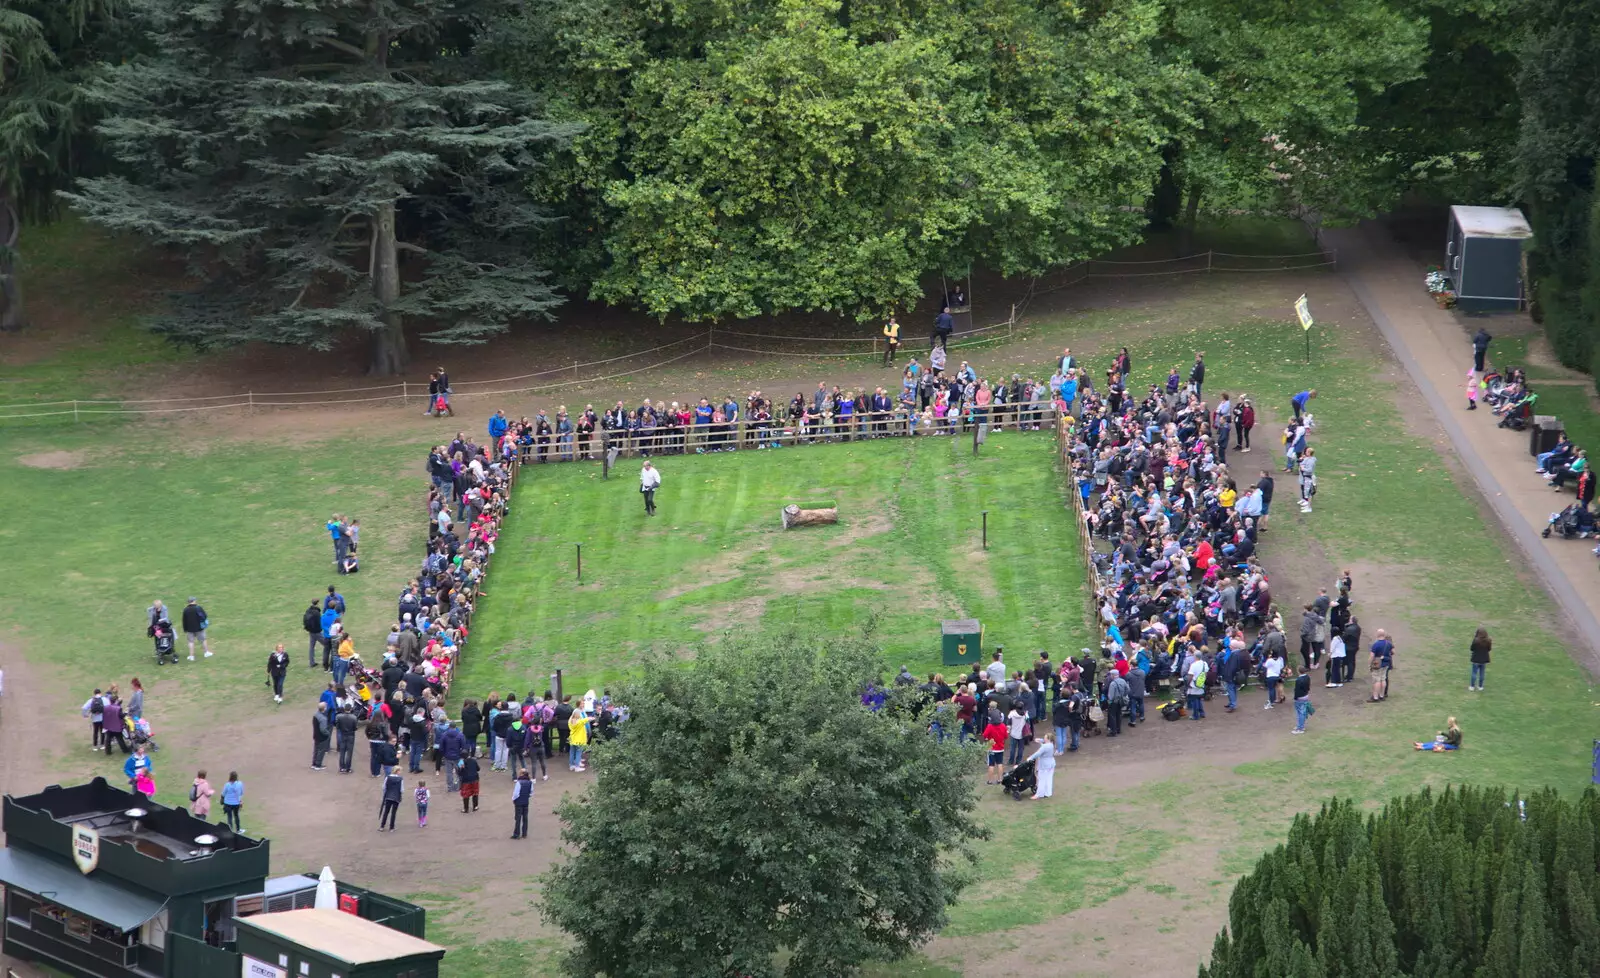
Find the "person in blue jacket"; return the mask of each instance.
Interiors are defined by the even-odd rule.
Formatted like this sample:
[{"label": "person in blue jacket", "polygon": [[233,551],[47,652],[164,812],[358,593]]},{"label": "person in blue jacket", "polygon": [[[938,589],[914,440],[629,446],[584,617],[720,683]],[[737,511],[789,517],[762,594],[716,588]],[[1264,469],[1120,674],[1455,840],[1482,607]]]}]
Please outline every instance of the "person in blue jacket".
[{"label": "person in blue jacket", "polygon": [[489,435],[496,445],[509,429],[509,423],[503,412],[497,410],[488,422],[487,429]]},{"label": "person in blue jacket", "polygon": [[1291,398],[1291,403],[1293,410],[1295,419],[1300,419],[1307,409],[1309,400],[1317,397],[1317,391],[1314,389],[1309,389],[1298,393]]},{"label": "person in blue jacket", "polygon": [[141,744],[136,746],[133,753],[125,760],[124,771],[131,791],[141,769],[153,776],[153,761],[148,755],[144,746]]},{"label": "person in blue jacket", "polygon": [[340,611],[333,607],[328,607],[322,612],[320,620],[323,649],[323,667],[325,671],[332,671],[331,659],[334,642],[334,627],[339,621],[341,616]]}]

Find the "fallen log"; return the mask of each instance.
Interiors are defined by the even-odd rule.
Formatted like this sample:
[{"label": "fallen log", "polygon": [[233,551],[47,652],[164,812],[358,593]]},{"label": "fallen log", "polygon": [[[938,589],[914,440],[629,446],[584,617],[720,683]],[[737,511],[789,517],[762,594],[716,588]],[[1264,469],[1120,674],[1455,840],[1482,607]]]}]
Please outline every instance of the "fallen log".
[{"label": "fallen log", "polygon": [[795,504],[791,504],[784,507],[781,514],[784,529],[791,529],[796,527],[834,524],[838,523],[837,506],[813,508],[803,508]]}]

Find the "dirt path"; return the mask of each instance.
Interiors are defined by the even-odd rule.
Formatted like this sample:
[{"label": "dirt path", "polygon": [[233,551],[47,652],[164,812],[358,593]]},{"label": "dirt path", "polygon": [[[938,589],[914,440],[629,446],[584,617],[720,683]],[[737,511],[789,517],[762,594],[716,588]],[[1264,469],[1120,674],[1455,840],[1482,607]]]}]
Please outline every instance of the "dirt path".
[{"label": "dirt path", "polygon": [[1466,412],[1464,393],[1465,372],[1471,365],[1470,333],[1455,314],[1437,307],[1422,287],[1423,269],[1379,227],[1371,225],[1327,232],[1341,259],[1341,272],[1412,379],[1482,493],[1564,611],[1580,643],[1572,644],[1581,664],[1591,675],[1600,676],[1600,581],[1590,547],[1580,542],[1540,538],[1550,513],[1573,501],[1570,495],[1554,493],[1533,470],[1528,433],[1498,428],[1489,411]]}]

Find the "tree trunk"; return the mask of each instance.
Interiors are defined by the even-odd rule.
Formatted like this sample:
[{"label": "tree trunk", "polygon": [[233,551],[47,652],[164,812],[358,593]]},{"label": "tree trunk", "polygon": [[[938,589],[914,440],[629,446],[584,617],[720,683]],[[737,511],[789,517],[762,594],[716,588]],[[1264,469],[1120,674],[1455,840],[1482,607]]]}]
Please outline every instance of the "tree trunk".
[{"label": "tree trunk", "polygon": [[1193,253],[1197,223],[1198,209],[1202,194],[1198,182],[1192,182],[1189,189],[1182,222],[1180,226],[1179,245],[1180,255],[1186,256]]},{"label": "tree trunk", "polygon": [[1182,190],[1176,178],[1176,164],[1181,156],[1181,147],[1174,142],[1163,148],[1164,162],[1158,176],[1158,180],[1146,205],[1146,214],[1150,229],[1154,231],[1166,230],[1172,226],[1182,205]]},{"label": "tree trunk", "polygon": [[0,193],[0,331],[6,332],[17,331],[23,328],[23,299],[18,271],[19,266],[17,248],[20,237],[20,216],[9,194]]},{"label": "tree trunk", "polygon": [[396,210],[393,201],[380,207],[372,222],[371,259],[371,275],[374,294],[383,310],[381,316],[384,326],[373,333],[372,361],[369,374],[385,376],[397,375],[405,369],[409,359],[400,315],[393,310],[400,297],[400,281],[396,240]]},{"label": "tree trunk", "polygon": [[782,510],[782,520],[784,529],[789,529],[803,526],[837,524],[837,507],[813,509],[803,509],[791,503]]}]

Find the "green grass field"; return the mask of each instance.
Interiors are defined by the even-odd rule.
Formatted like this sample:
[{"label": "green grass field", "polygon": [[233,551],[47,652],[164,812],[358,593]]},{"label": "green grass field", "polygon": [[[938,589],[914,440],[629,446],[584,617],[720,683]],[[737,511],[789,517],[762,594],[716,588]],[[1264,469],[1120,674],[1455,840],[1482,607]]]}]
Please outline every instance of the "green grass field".
[{"label": "green grass field", "polygon": [[[1288,393],[1315,385],[1323,491],[1309,520],[1281,506],[1263,550],[1264,564],[1356,569],[1358,612],[1367,626],[1404,628],[1394,699],[1341,714],[1319,686],[1310,736],[1287,737],[1288,717],[1240,756],[1213,754],[1205,734],[1233,718],[1197,726],[1188,755],[1160,771],[1119,769],[1109,756],[1076,755],[1057,778],[1058,805],[983,804],[994,838],[944,937],[923,956],[870,974],[944,977],[1042,939],[1024,928],[1124,897],[1171,921],[1219,920],[1233,879],[1284,835],[1290,816],[1337,794],[1371,804],[1430,783],[1461,782],[1580,790],[1587,782],[1599,698],[1552,628],[1551,600],[1517,572],[1522,562],[1427,437],[1409,430],[1402,415],[1426,410],[1396,397],[1375,333],[1318,328],[1309,367],[1297,327],[1242,318],[1222,286],[1213,294],[1057,318],[1029,326],[1029,334],[1103,364],[1115,346],[1130,345],[1140,384],[1206,349],[1211,390],[1247,391],[1280,416]],[[523,474],[464,668],[464,693],[537,684],[557,665],[583,684],[614,682],[650,646],[677,654],[725,629],[807,623],[826,629],[859,627],[874,611],[889,666],[936,667],[937,619],[972,613],[1015,654],[1074,651],[1084,638],[1074,542],[1047,433],[995,436],[978,459],[947,440],[871,443],[665,460],[660,517],[644,521],[631,462],[605,483],[594,466],[562,465]],[[0,425],[0,496],[13,507],[0,535],[16,566],[0,620],[46,684],[34,702],[7,704],[6,723],[30,710],[74,713],[91,686],[151,670],[139,614],[151,598],[203,597],[224,654],[165,687],[150,709],[163,720],[165,770],[250,761],[250,751],[301,749],[244,737],[272,707],[255,702],[266,652],[278,640],[300,655],[299,610],[330,581],[323,521],[333,509],[362,517],[364,573],[342,582],[362,652],[379,642],[423,544],[419,488],[424,440],[309,436],[300,443],[249,441],[164,420],[76,426]],[[434,911],[429,931],[452,947],[451,978],[519,978],[558,973],[558,939],[521,940],[529,927],[464,892],[413,892]],[[159,360],[170,353],[116,319],[106,349],[70,349],[28,371],[38,382],[0,397],[76,396],[124,351]],[[1092,975],[1105,938],[1165,942],[1168,924],[1124,936],[1121,925],[1070,917],[1055,925]],[[820,494],[839,500],[842,524],[783,533],[776,527],[781,503]],[[1488,693],[1466,695],[1466,641],[1480,623],[1496,638]],[[107,768],[79,745],[41,744],[54,779],[65,783]],[[1448,713],[1460,717],[1468,748],[1455,756],[1417,755],[1408,744],[1438,728]],[[273,817],[261,805],[252,826],[280,838],[325,824],[286,805]],[[31,468],[18,459],[45,451],[83,452],[73,469]],[[1275,429],[1263,423],[1246,471],[1276,462]],[[1575,431],[1594,420],[1576,388],[1557,410]],[[297,705],[310,702],[323,676],[295,670],[289,690]],[[1022,351],[1002,345],[984,351],[982,362],[1013,363]],[[585,584],[574,582],[573,542],[584,543]],[[989,510],[990,551],[978,545],[979,513]],[[402,895],[422,882],[367,880]],[[61,242],[63,269],[81,254]],[[1280,593],[1289,605],[1311,594]]]},{"label": "green grass field", "polygon": [[[645,517],[636,484],[637,461],[625,461],[603,482],[599,465],[585,463],[527,467],[517,485],[461,676],[466,694],[542,685],[556,667],[581,686],[614,683],[650,649],[675,654],[727,629],[794,626],[826,630],[854,629],[872,621],[888,657],[924,672],[939,669],[940,619],[975,617],[987,623],[986,643],[1004,643],[1019,666],[1041,650],[1075,653],[1087,637],[1074,526],[1049,431],[996,433],[973,458],[970,440],[940,436],[657,459],[664,478],[655,519]],[[842,519],[835,525],[781,530],[778,511],[787,503],[814,498],[835,499]],[[576,582],[576,543],[583,544],[583,582]],[[988,550],[982,544],[983,511],[988,511]]]}]

